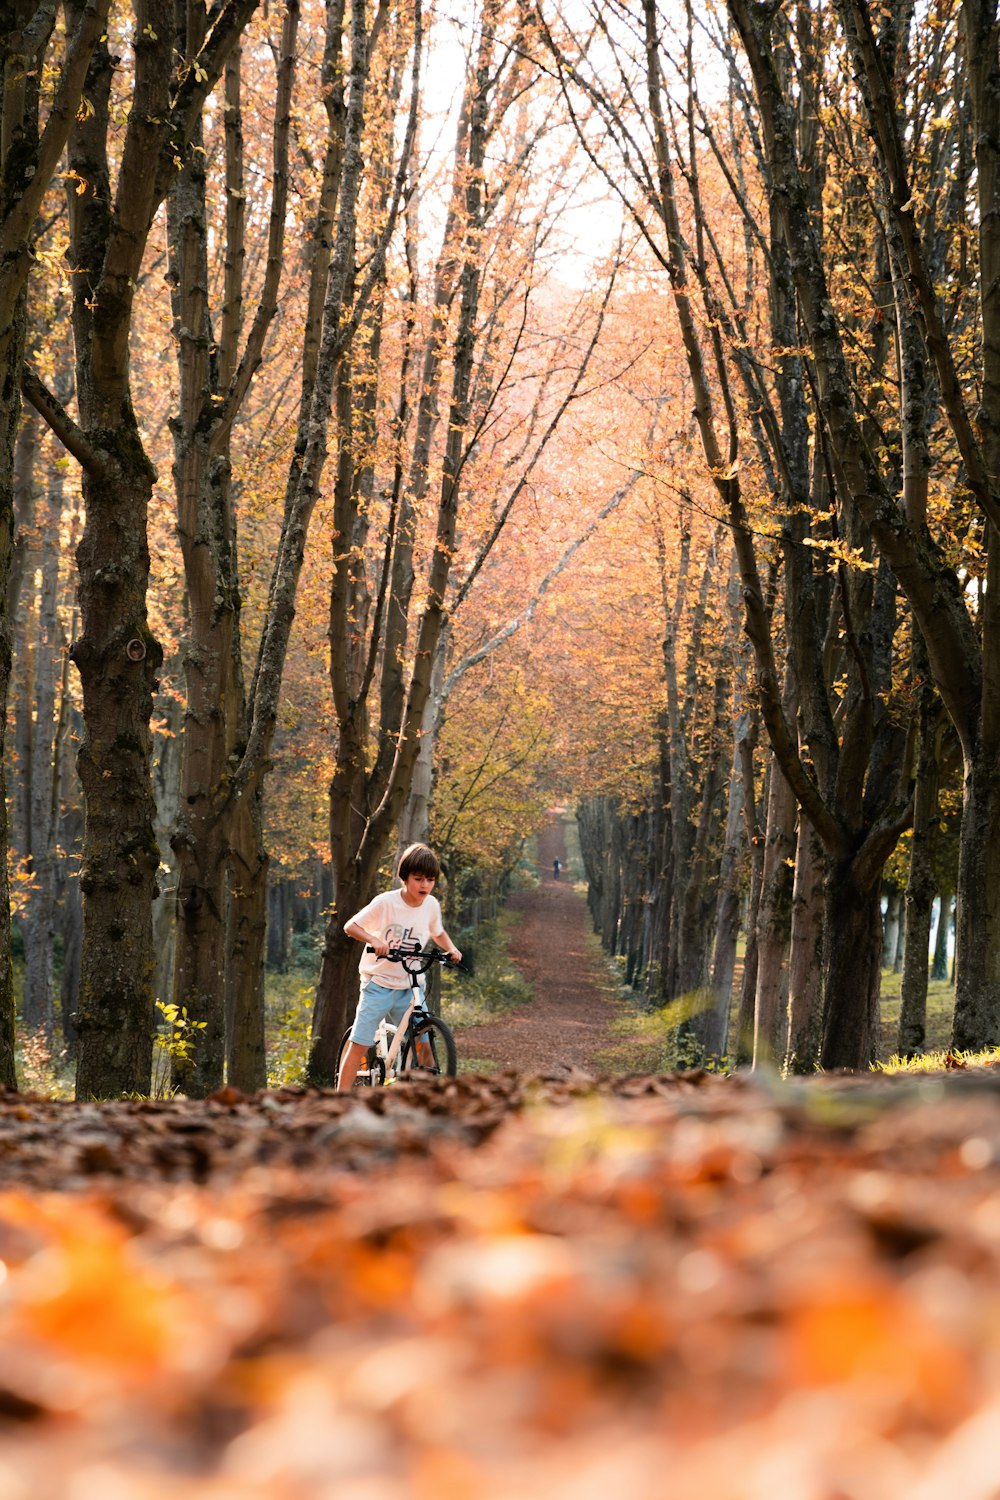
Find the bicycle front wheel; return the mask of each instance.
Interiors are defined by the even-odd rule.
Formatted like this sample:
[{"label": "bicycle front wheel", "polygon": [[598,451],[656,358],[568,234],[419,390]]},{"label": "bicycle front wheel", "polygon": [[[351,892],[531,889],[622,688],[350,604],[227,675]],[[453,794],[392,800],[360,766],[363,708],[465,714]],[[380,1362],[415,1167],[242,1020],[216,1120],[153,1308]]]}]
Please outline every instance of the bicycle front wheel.
[{"label": "bicycle front wheel", "polygon": [[400,1073],[407,1076],[454,1076],[457,1071],[457,1056],[454,1038],[448,1026],[437,1016],[426,1014],[412,1022],[403,1045],[400,1067]]},{"label": "bicycle front wheel", "polygon": [[[380,1087],[385,1081],[385,1065],[373,1044],[361,1061],[352,1088]],[[338,1082],[343,1059],[350,1041],[350,1028],[344,1034],[340,1047],[338,1065]]]}]

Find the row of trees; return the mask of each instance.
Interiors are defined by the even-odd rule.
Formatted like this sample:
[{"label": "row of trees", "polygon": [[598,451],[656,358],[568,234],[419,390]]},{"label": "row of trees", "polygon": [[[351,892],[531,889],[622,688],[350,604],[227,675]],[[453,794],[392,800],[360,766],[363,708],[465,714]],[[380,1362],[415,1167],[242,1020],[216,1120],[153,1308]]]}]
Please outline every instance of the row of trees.
[{"label": "row of trees", "polygon": [[[467,18],[457,63],[444,22],[425,15],[420,0],[286,5],[266,16],[250,1],[181,11],[141,0],[134,7],[25,5],[4,45],[4,284],[12,330],[4,346],[7,650],[17,635],[17,850],[25,877],[21,919],[27,958],[25,1021],[53,1025],[51,939],[56,910],[63,927],[64,1023],[75,1039],[81,1097],[149,1090],[154,998],[172,995],[201,1033],[175,1080],[190,1093],[265,1083],[263,975],[269,857],[264,793],[300,863],[325,846],[330,896],[309,1072],[329,1083],[355,980],[356,956],[341,923],[374,893],[398,839],[427,836],[435,748],[472,672],[516,636],[615,498],[598,500],[547,536],[499,619],[486,607],[464,641],[453,632],[481,594],[496,603],[492,556],[545,490],[547,453],[568,411],[586,395],[615,268],[589,293],[545,293],[561,204],[574,193],[577,164],[554,128],[559,98],[526,45],[526,7],[486,0]],[[477,745],[465,745],[441,791],[446,846],[477,796]],[[515,715],[509,703],[500,725],[485,723],[515,782],[534,716],[534,749],[545,736],[538,714]],[[525,777],[517,814],[487,842],[485,866],[501,866],[543,794]],[[14,1085],[14,1009],[7,940],[0,1078]],[[283,818],[269,771],[276,754],[308,807]],[[70,748],[76,738],[84,826],[74,829]],[[428,106],[427,68],[445,69],[445,103]],[[72,958],[76,894],[83,928],[78,963]],[[68,633],[76,679],[60,677]],[[295,776],[304,744],[313,768]]]},{"label": "row of trees", "polygon": [[[645,795],[616,812],[599,802],[582,821],[596,904],[626,952],[653,954],[659,998],[702,992],[694,1033],[703,1049],[717,1050],[732,969],[735,856],[742,847],[744,892],[751,913],[743,1013],[755,1056],[863,1068],[878,1046],[883,872],[902,835],[911,828],[902,1047],[920,1045],[932,900],[940,888],[941,790],[961,767],[954,1046],[972,1049],[1000,1042],[996,682],[996,277],[997,14],[988,5],[940,5],[924,16],[904,2],[873,11],[861,0],[829,7],[728,5],[722,17],[693,13],[674,31],[654,0],[639,0],[572,18],[546,10],[543,41],[594,168],[623,201],[674,306],[703,471],[699,501],[729,527],[738,610],[752,660],[744,665],[732,639],[705,657],[702,603],[690,614],[685,688],[673,654],[678,609],[665,601],[665,705]],[[682,545],[670,567],[679,601],[688,569]],[[767,772],[750,764],[758,737]],[[629,895],[605,889],[628,876]]]},{"label": "row of trees", "polygon": [[[501,868],[550,795],[578,791],[595,914],[657,1002],[697,993],[689,1030],[702,1051],[723,1050],[740,913],[748,925],[741,1011],[755,1056],[864,1067],[878,1040],[883,879],[906,884],[905,1048],[919,1045],[932,897],[947,886],[943,812],[959,771],[956,1046],[1000,1041],[996,622],[991,604],[997,515],[995,276],[996,17],[984,6],[944,2],[924,16],[900,0],[872,15],[862,1],[671,15],[651,0],[561,8],[550,0],[481,0],[455,32],[415,0],[191,8],[24,5],[3,52],[3,423],[0,558],[7,608],[0,686],[14,713],[16,893],[26,954],[25,1021],[52,1025],[51,924],[63,922],[64,1021],[74,1015],[83,1095],[148,1088],[153,997],[173,994],[204,1037],[177,1079],[191,1093],[264,1082],[263,965],[271,856],[288,872],[316,867],[326,919],[310,1074],[325,1083],[353,992],[355,956],[341,922],[373,893],[397,844],[432,832],[458,875]],[[1,1077],[13,1082],[14,1012],[8,940],[2,932]],[[556,278],[568,235],[582,222],[597,247]],[[76,811],[70,750],[78,736],[83,817]]]}]

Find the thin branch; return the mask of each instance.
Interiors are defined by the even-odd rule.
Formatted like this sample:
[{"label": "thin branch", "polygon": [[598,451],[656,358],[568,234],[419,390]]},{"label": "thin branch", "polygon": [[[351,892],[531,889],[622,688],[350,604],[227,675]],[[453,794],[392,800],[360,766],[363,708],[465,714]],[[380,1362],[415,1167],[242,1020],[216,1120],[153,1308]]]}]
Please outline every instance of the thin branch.
[{"label": "thin branch", "polygon": [[56,397],[43,383],[32,367],[26,363],[22,367],[21,387],[24,397],[46,422],[54,434],[86,471],[95,476],[106,476],[110,468],[108,457],[93,446],[83,431],[70,416]]}]

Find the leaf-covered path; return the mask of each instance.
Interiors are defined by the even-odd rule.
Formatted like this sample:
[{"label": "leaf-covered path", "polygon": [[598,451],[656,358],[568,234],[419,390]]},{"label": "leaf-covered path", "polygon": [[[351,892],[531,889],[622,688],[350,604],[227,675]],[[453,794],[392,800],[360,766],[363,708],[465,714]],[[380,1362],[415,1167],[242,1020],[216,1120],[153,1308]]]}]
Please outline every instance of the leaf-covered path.
[{"label": "leaf-covered path", "polygon": [[[534,1500],[605,1500],[994,1500],[1000,1492],[1000,1069],[917,1079],[834,1078],[800,1081],[704,1075],[588,1077],[613,1016],[579,896],[549,878],[524,904],[519,962],[540,992],[534,1005],[496,1027],[497,1061],[525,1060],[492,1075],[414,1081],[348,1095],[293,1088],[257,1095],[79,1105],[0,1092],[0,1500]],[[564,1036],[558,1070],[548,1035]]]},{"label": "leaf-covered path", "polygon": [[[562,822],[558,818],[540,831],[538,845],[540,885],[534,889],[514,893],[508,905],[520,917],[511,934],[509,957],[535,993],[533,1002],[489,1024],[458,1032],[459,1057],[529,1074],[576,1070],[592,1074],[603,1072],[602,1054],[611,1042],[611,1026],[616,1014],[608,974],[590,939],[591,924],[586,902],[567,877],[567,856]],[[553,860],[562,861],[562,879],[553,879]]]},{"label": "leaf-covered path", "polygon": [[5,1500],[580,1500],[952,1500],[993,1500],[999,1489],[1000,1103],[995,1073],[921,1083],[776,1084],[761,1080],[690,1077],[520,1082],[514,1073],[347,1095],[289,1090],[265,1096],[82,1107],[0,1094],[0,1495]]}]

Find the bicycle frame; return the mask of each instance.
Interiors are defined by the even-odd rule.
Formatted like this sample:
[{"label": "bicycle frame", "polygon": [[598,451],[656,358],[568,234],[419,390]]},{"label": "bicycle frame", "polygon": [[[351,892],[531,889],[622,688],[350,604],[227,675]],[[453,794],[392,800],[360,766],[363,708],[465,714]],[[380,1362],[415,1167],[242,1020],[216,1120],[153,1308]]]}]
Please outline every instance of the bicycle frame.
[{"label": "bicycle frame", "polygon": [[[398,1024],[390,1023],[384,1019],[380,1022],[377,1030],[375,1046],[384,1066],[386,1081],[395,1074],[395,1064],[404,1040],[414,1011],[417,1007],[417,998],[411,991],[411,998],[406,1011]],[[379,1046],[380,1038],[387,1047],[384,1056]],[[391,1043],[388,1041],[390,1029],[394,1032]],[[418,989],[414,980],[413,989]]]},{"label": "bicycle frame", "polygon": [[[415,1014],[427,1017],[438,1035],[444,1033],[448,1059],[447,1072],[455,1072],[455,1052],[453,1039],[444,1022],[427,1010],[420,982],[421,976],[427,973],[434,963],[450,962],[440,950],[426,951],[415,945],[402,944],[388,953],[391,958],[400,962],[410,981],[410,1000],[398,1024],[383,1017],[377,1028],[373,1045],[369,1050],[367,1060],[358,1067],[358,1078],[366,1078],[372,1086],[384,1085],[398,1076],[397,1065],[411,1043],[415,1057],[418,1051],[418,1038],[425,1029],[423,1021],[414,1027]],[[346,1046],[349,1036],[348,1032],[341,1047]],[[376,1065],[381,1077],[376,1079]]]}]

